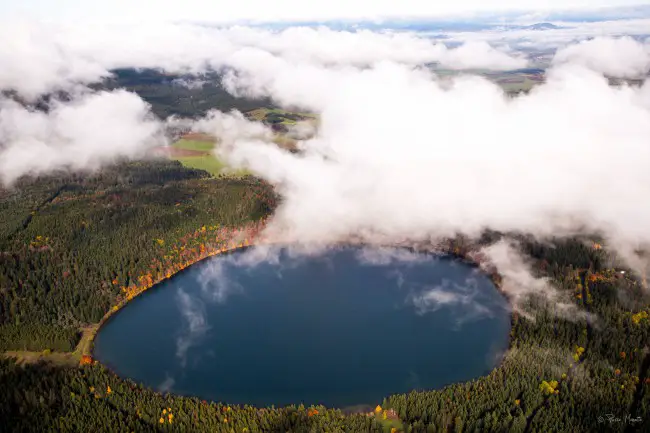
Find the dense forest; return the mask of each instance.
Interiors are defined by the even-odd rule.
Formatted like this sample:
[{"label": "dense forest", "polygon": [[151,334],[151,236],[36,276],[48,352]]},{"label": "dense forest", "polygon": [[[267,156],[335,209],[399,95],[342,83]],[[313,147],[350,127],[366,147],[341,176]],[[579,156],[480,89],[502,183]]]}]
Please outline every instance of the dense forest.
[{"label": "dense forest", "polygon": [[[522,251],[532,260],[539,276],[547,277],[566,299],[570,299],[591,315],[585,319],[567,316],[554,306],[541,299],[531,299],[527,311],[532,317],[526,318],[515,312],[512,319],[511,344],[502,364],[488,376],[467,383],[452,385],[441,391],[414,391],[407,395],[397,395],[387,398],[385,406],[394,409],[402,421],[411,426],[412,431],[513,431],[517,432],[578,431],[647,431],[650,427],[650,352],[649,296],[639,280],[606,266],[613,260],[600,244],[577,238],[566,240],[555,239],[552,243],[540,243],[526,236],[511,235],[512,239],[518,241]],[[456,247],[456,253],[465,254]]]},{"label": "dense forest", "polygon": [[[237,110],[243,112],[251,111],[260,107],[275,108],[275,104],[268,98],[258,99],[238,98],[227,92],[221,82],[223,74],[216,71],[210,71],[199,75],[182,73],[171,73],[155,69],[145,69],[123,68],[110,71],[112,75],[100,82],[89,84],[89,88],[98,91],[102,90],[109,91],[117,89],[124,89],[137,94],[151,106],[151,112],[161,119],[174,115],[182,117],[195,118],[203,116],[211,109],[217,109],[223,111]],[[59,91],[43,95],[35,101],[26,100],[14,91],[0,90],[0,96],[12,99],[24,105],[37,110],[48,111],[52,100],[70,101],[72,97],[67,92]]]},{"label": "dense forest", "polygon": [[221,75],[217,72],[207,72],[200,76],[185,74],[172,74],[152,69],[136,70],[127,68],[112,71],[113,76],[102,83],[91,87],[108,90],[122,88],[137,93],[140,97],[151,105],[153,113],[162,119],[174,115],[185,117],[198,117],[204,115],[211,109],[218,109],[224,111],[235,109],[244,112],[258,108],[262,106],[273,107],[272,101],[265,99],[258,100],[243,98],[236,98],[225,90],[221,83]]},{"label": "dense forest", "polygon": [[[647,431],[650,427],[650,341],[649,298],[639,279],[612,266],[609,252],[591,240],[577,238],[541,243],[522,235],[509,235],[534,264],[535,273],[549,278],[561,293],[590,315],[588,319],[568,317],[541,299],[531,299],[532,320],[516,313],[512,317],[511,346],[501,365],[485,377],[433,391],[417,390],[405,395],[388,396],[371,415],[318,407],[256,408],[161,394],[116,376],[99,364],[76,366],[45,362],[17,363],[11,358],[0,361],[0,418],[3,431],[263,431],[433,432],[450,431],[588,432],[597,431]],[[89,176],[62,174],[20,181],[14,188],[0,191],[0,350],[72,351],[84,326],[100,321],[111,308],[152,285],[153,281],[205,255],[207,250],[218,251],[245,226],[259,222],[272,212],[277,199],[268,185],[255,178],[209,178],[205,172],[187,169],[172,161],[121,163]],[[476,246],[457,239],[448,244],[448,252],[467,257]],[[484,246],[505,235],[490,232],[479,241]],[[246,242],[245,233],[236,242]]]},{"label": "dense forest", "polygon": [[161,276],[179,269],[174,266],[192,261],[208,248],[217,248],[234,229],[264,218],[272,209],[272,190],[257,179],[209,178],[207,173],[182,167],[177,161],[158,161],[123,163],[89,176],[58,175],[23,181],[11,189],[0,191],[0,350],[44,350],[69,351],[75,348],[81,327],[97,322],[124,296],[142,285],[143,276]]}]

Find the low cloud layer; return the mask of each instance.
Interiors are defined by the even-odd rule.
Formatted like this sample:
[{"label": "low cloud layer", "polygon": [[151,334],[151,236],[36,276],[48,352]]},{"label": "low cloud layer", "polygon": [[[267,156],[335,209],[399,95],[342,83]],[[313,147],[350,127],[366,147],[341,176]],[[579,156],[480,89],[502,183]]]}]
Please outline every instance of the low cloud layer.
[{"label": "low cloud layer", "polygon": [[650,70],[650,43],[640,43],[629,37],[615,38],[605,38],[599,37],[563,48],[557,52],[553,60],[554,64],[559,65],[569,63],[581,65],[608,76],[626,78],[646,78]]},{"label": "low cloud layer", "polygon": [[475,237],[485,229],[530,232],[540,236],[571,234],[581,230],[600,231],[612,246],[627,253],[650,244],[650,205],[645,199],[650,191],[650,85],[612,88],[603,74],[639,78],[648,68],[647,45],[628,39],[598,39],[561,50],[543,82],[527,95],[509,99],[498,86],[482,78],[467,74],[444,81],[422,65],[434,61],[451,68],[514,68],[527,64],[520,56],[474,41],[453,50],[412,35],[336,32],[324,29],[292,29],[277,33],[238,27],[221,29],[182,25],[98,28],[90,31],[82,25],[56,32],[55,28],[27,27],[0,49],[0,63],[11,65],[0,73],[0,88],[31,98],[56,89],[74,90],[72,102],[54,102],[49,112],[32,111],[6,98],[0,102],[0,177],[5,184],[24,174],[42,173],[58,168],[93,169],[119,156],[138,157],[148,146],[160,142],[162,123],[151,118],[147,105],[135,95],[122,91],[93,93],[77,90],[81,84],[101,79],[114,67],[159,67],[167,70],[199,72],[212,68],[228,70],[224,83],[233,94],[269,97],[284,106],[314,111],[320,118],[315,137],[301,142],[302,154],[289,153],[270,143],[271,131],[235,113],[214,112],[193,126],[223,140],[219,152],[234,165],[245,166],[276,185],[284,199],[268,233],[299,242],[330,243],[353,238],[398,243],[405,239],[424,240],[464,234]]},{"label": "low cloud layer", "polygon": [[256,55],[267,54],[293,64],[307,64],[323,66],[346,65],[369,65],[381,60],[410,64],[439,62],[444,66],[454,68],[472,67],[502,69],[525,66],[526,61],[517,56],[492,49],[484,42],[471,43],[460,49],[448,49],[442,44],[407,33],[350,32],[330,30],[326,28],[289,28],[280,32],[240,26],[221,28],[183,24],[100,25],[79,23],[73,27],[31,22],[4,23],[0,30],[0,39],[7,41],[0,49],[0,89],[16,91],[29,99],[55,90],[66,90],[75,85],[91,83],[110,76],[110,69],[129,67],[144,68],[161,68],[169,71],[201,73],[210,68],[239,67],[243,59]]},{"label": "low cloud layer", "polygon": [[[650,28],[650,19],[645,18],[625,19],[621,20],[617,19],[589,22],[565,22],[551,21],[558,27],[544,30],[503,28],[499,30],[491,30],[476,32],[450,32],[443,35],[446,41],[453,41],[458,43],[484,41],[498,47],[509,47],[513,49],[532,50],[552,50],[564,48],[568,45],[596,38],[616,38],[626,35],[647,42]],[[522,24],[533,24],[548,20],[531,15]],[[606,52],[601,54],[606,57]]]},{"label": "low cloud layer", "polygon": [[484,41],[478,42],[467,42],[457,48],[451,49],[441,49],[441,53],[437,61],[444,67],[455,69],[478,69],[507,70],[525,68],[529,62],[521,55],[512,55],[494,48]]},{"label": "low cloud layer", "polygon": [[[620,64],[619,59],[591,53],[598,63],[584,63],[583,45],[562,55],[565,60],[548,71],[546,82],[517,98],[508,98],[498,86],[477,76],[462,76],[444,83],[426,70],[385,61],[365,70],[346,68],[289,68],[276,61],[269,70],[232,75],[229,85],[242,95],[270,96],[285,105],[305,107],[320,113],[320,127],[315,137],[302,143],[303,154],[295,155],[264,143],[248,140],[238,141],[223,154],[232,164],[245,166],[277,185],[285,199],[269,230],[296,241],[321,243],[334,242],[360,236],[368,241],[399,242],[404,239],[422,240],[452,236],[461,233],[474,238],[485,229],[528,232],[542,237],[569,235],[585,231],[602,233],[612,248],[632,259],[634,249],[650,245],[650,207],[643,198],[650,193],[650,175],[646,168],[650,162],[650,87],[611,87],[603,73],[625,76],[639,70],[637,63]],[[512,287],[543,291],[549,287],[541,281],[524,281],[512,274]],[[639,46],[638,42],[617,40],[611,43]],[[639,271],[641,261],[628,260]]]},{"label": "low cloud layer", "polygon": [[29,109],[10,99],[0,99],[0,182],[8,184],[24,174],[38,175],[58,169],[93,170],[120,157],[139,157],[150,146],[163,143],[161,124],[151,116],[148,105],[135,94],[119,90],[112,92],[102,92],[80,96],[71,102],[53,101],[48,112]]},{"label": "low cloud layer", "polygon": [[[0,34],[7,43],[0,47],[0,92],[12,92],[24,101],[33,102],[52,92],[66,92],[71,102],[55,102],[49,112],[27,109],[7,98],[0,100],[1,122],[0,141],[0,180],[7,185],[21,175],[43,173],[57,169],[94,169],[119,157],[138,157],[155,141],[161,145],[160,125],[150,118],[147,105],[135,95],[118,91],[111,93],[92,93],[85,86],[111,76],[111,70],[117,68],[159,68],[166,71],[199,74],[210,70],[229,71],[227,83],[235,94],[234,77],[251,75],[262,82],[271,80],[278,71],[292,70],[303,71],[299,80],[315,81],[311,76],[333,70],[362,70],[380,62],[414,65],[436,62],[448,68],[483,68],[504,69],[525,66],[527,61],[516,54],[499,51],[480,41],[454,48],[409,34],[335,31],[324,28],[294,28],[278,31],[241,27],[218,28],[185,24],[95,25],[62,26],[51,23],[17,21],[0,27]],[[204,83],[204,79],[176,81],[181,86],[196,86]],[[258,132],[269,135],[258,127]]]},{"label": "low cloud layer", "polygon": [[584,227],[605,232],[613,237],[630,241],[649,241],[645,222],[650,215],[650,208],[640,197],[647,195],[650,127],[648,88],[612,88],[600,73],[572,64],[550,70],[546,82],[527,95],[511,100],[494,84],[474,76],[459,77],[447,88],[426,72],[386,62],[370,70],[320,70],[300,84],[296,71],[277,69],[275,78],[262,82],[249,75],[237,83],[256,95],[266,93],[288,104],[310,107],[322,113],[318,136],[304,143],[305,153],[297,156],[268,145],[243,140],[228,152],[232,163],[243,163],[279,186],[286,200],[278,215],[278,224],[283,224],[299,239],[311,240],[344,238],[352,233],[377,232],[394,238],[464,233],[474,236],[484,229],[529,231],[542,234],[567,233]]}]

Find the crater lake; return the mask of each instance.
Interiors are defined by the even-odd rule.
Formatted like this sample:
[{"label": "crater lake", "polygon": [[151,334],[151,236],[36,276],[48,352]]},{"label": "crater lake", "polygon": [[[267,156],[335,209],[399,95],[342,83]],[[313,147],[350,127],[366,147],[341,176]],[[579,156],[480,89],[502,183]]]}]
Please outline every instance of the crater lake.
[{"label": "crater lake", "polygon": [[94,357],[119,375],[159,390],[232,404],[270,405],[319,404],[342,408],[359,405],[375,405],[388,395],[418,389],[433,389],[485,375],[499,363],[508,345],[510,310],[507,302],[483,271],[455,259],[394,248],[340,247],[317,253],[277,247],[255,247],[209,258],[166,280],[130,302],[100,328],[94,344]]}]

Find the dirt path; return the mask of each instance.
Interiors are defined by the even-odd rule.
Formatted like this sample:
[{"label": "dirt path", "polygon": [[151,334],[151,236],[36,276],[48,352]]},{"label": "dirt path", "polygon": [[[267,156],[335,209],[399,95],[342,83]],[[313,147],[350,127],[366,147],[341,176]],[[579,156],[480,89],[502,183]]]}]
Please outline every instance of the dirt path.
[{"label": "dirt path", "polygon": [[35,363],[43,361],[62,366],[75,366],[79,365],[82,355],[91,355],[92,343],[95,334],[98,328],[98,324],[94,324],[82,328],[82,335],[78,344],[73,352],[51,352],[47,350],[43,351],[8,351],[4,352],[4,357],[11,358],[16,358],[18,364],[22,365]]}]

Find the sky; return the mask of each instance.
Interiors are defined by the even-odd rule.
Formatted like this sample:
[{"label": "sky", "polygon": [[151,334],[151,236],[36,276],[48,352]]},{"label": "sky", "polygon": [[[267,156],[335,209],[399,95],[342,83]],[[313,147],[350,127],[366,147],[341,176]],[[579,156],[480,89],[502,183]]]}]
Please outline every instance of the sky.
[{"label": "sky", "polygon": [[91,2],[83,0],[1,0],[0,5],[0,16],[12,19],[29,17],[47,20],[75,21],[79,20],[128,21],[176,21],[181,20],[223,22],[242,20],[269,21],[296,20],[359,19],[369,19],[407,16],[412,17],[441,17],[460,14],[465,15],[483,12],[524,11],[574,10],[649,4],[647,0],[462,0],[439,2],[428,2],[420,0],[326,0],[311,1],[297,0],[240,0],[235,2],[220,0],[185,0],[181,2],[174,0],[115,0],[108,2]]}]

